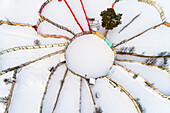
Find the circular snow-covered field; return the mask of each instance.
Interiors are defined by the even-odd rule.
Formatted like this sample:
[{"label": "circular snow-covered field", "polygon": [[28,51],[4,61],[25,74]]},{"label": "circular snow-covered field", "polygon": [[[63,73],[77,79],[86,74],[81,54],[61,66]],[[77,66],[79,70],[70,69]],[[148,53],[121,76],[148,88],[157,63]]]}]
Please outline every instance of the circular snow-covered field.
[{"label": "circular snow-covered field", "polygon": [[84,35],[77,38],[71,42],[66,50],[66,63],[67,67],[75,73],[80,75],[84,77],[91,78],[96,78],[102,76],[107,75],[110,69],[113,64],[114,58],[114,53],[104,40],[97,36],[93,34],[88,34],[90,35]]}]

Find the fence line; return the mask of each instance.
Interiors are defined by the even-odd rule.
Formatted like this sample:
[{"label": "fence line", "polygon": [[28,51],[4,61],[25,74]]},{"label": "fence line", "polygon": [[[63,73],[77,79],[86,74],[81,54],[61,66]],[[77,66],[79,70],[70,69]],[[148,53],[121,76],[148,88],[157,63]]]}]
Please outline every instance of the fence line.
[{"label": "fence line", "polygon": [[7,73],[18,69],[24,67],[28,65],[36,62],[50,57],[55,55],[60,54],[65,52],[65,50],[59,50],[61,51],[57,51],[44,56],[34,60],[27,62],[17,66],[11,68],[5,69],[7,70],[3,70],[0,72],[0,76]]},{"label": "fence line", "polygon": [[158,93],[158,94],[164,98],[166,98],[170,99],[170,96],[167,96],[158,91],[155,87],[150,84],[146,79],[131,71],[119,64],[115,64],[118,66],[122,68],[128,72],[133,74],[134,76],[142,78],[148,86]]},{"label": "fence line", "polygon": [[43,102],[45,98],[45,96],[47,92],[48,86],[52,76],[59,66],[65,63],[66,62],[62,62],[58,64],[53,68],[53,69],[50,74],[47,81],[43,95],[41,102],[40,109],[39,113],[42,113],[43,106]]},{"label": "fence line", "polygon": [[166,18],[164,14],[164,12],[161,6],[154,1],[150,0],[138,0],[139,2],[143,2],[148,4],[156,8],[159,13],[162,20],[163,22]]},{"label": "fence line", "polygon": [[165,55],[155,56],[151,56],[145,55],[134,53],[123,52],[117,51],[117,54],[124,55],[130,55],[138,57],[142,57],[146,58],[150,57],[148,58],[163,58],[167,57],[170,58],[170,55]]},{"label": "fence line", "polygon": [[66,43],[52,44],[47,45],[33,46],[24,46],[16,47],[5,50],[4,50],[0,52],[0,55],[4,55],[4,54],[16,51],[23,50],[36,49],[47,48],[60,47],[67,46],[68,45],[67,41]]},{"label": "fence line", "polygon": [[12,97],[13,95],[14,87],[16,83],[16,80],[17,70],[14,70],[13,77],[14,81],[13,79],[12,83],[9,95],[8,96],[8,100],[5,111],[4,113],[8,113],[11,102]]},{"label": "fence line", "polygon": [[133,38],[126,39],[122,41],[113,47],[116,47],[130,41],[140,36],[141,35],[142,35],[152,29],[155,29],[161,25],[165,24],[163,23],[161,23],[157,25],[149,28],[142,32],[132,37]]},{"label": "fence line", "polygon": [[148,66],[152,66],[158,68],[162,70],[164,70],[170,74],[170,70],[167,69],[161,66],[155,65],[156,64],[151,64],[139,61],[131,60],[127,60],[123,59],[125,60],[117,59],[116,60],[116,61],[129,62],[134,63],[138,63]]},{"label": "fence line", "polygon": [[36,31],[34,27],[28,24],[17,23],[13,22],[0,20],[0,25],[7,24],[8,25],[15,26],[28,27],[34,30],[37,34],[38,35],[45,38],[49,37],[56,38],[63,38],[68,40],[72,40],[66,36],[52,35],[46,34],[42,34]]},{"label": "fence line", "polygon": [[136,110],[137,108],[138,113],[141,113],[141,109],[140,111],[139,107],[137,103],[131,95],[120,85],[107,76],[106,77],[107,79],[115,84],[116,84],[116,86],[120,88],[132,101],[135,106]]},{"label": "fence line", "polygon": [[68,69],[66,69],[64,76],[61,82],[60,88],[58,93],[57,96],[53,109],[52,113],[54,113],[56,107],[59,99],[59,97],[61,93],[61,91],[63,87],[63,85],[65,81],[66,76],[68,72]]}]

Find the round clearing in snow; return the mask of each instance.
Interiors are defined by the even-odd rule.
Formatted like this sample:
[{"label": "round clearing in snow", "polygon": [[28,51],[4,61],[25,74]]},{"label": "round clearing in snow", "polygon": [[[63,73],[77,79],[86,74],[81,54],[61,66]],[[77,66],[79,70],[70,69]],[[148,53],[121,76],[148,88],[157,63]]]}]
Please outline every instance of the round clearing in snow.
[{"label": "round clearing in snow", "polygon": [[84,77],[91,78],[96,78],[102,76],[107,75],[109,71],[113,64],[114,58],[114,54],[112,50],[107,44],[106,42],[99,37],[95,35],[91,34],[87,35],[84,35],[77,38],[71,42],[66,50],[66,64],[69,69],[75,73],[80,75]]}]

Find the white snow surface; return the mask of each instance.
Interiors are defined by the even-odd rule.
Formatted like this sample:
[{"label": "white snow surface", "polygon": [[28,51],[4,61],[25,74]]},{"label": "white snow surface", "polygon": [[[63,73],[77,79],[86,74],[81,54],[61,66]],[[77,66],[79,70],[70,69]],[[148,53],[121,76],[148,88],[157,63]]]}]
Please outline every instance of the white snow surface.
[{"label": "white snow surface", "polygon": [[111,48],[99,37],[95,35],[91,34],[89,35],[84,35],[79,37],[74,40],[70,44],[66,50],[66,63],[69,69],[70,69],[74,72],[82,76],[89,78],[95,78],[101,76],[107,75],[113,63],[114,59],[114,54]]},{"label": "white snow surface", "polygon": [[80,0],[66,0],[72,10],[76,17],[82,27],[84,31],[89,31],[89,29],[87,21],[85,15],[83,11],[83,8],[80,2]]},{"label": "white snow surface", "polygon": [[[46,86],[46,81],[50,73],[48,70],[49,67],[54,66],[58,63],[57,58],[58,60],[58,56],[54,56],[49,59],[46,59],[42,61],[37,62],[26,67],[21,70],[17,75],[17,79],[13,94],[13,95],[9,111],[11,113],[38,113],[39,111],[41,101],[44,90],[45,84]],[[56,62],[53,61],[55,60]]]},{"label": "white snow surface", "polygon": [[114,3],[115,0],[82,0],[84,4],[87,14],[88,17],[93,18],[95,17],[97,20],[101,20],[101,16],[100,15],[101,11],[108,9],[106,8],[111,8],[113,3]]},{"label": "white snow surface", "polygon": [[163,25],[161,25],[161,26],[155,29],[153,29],[140,36],[135,39],[128,42],[119,46],[118,48],[120,48],[124,46],[125,47],[130,47],[135,46],[135,52],[141,54],[144,52],[145,52],[145,55],[157,55],[161,52],[165,52],[166,51],[168,52],[170,49],[169,43],[170,43],[169,39],[170,35],[170,28],[167,27]]},{"label": "white snow surface", "polygon": [[[102,19],[100,15],[101,11],[108,9],[106,8],[111,8],[113,3],[114,3],[115,0],[82,0],[83,3],[86,10],[87,16],[89,18],[95,18],[96,21],[99,21],[99,23],[101,26],[101,19]],[[103,27],[101,27],[100,25],[99,30],[102,35],[103,33],[104,35],[104,31],[105,31]]]},{"label": "white snow surface", "polygon": [[[104,113],[112,113],[110,112],[114,111],[114,113],[138,113],[136,108],[135,107],[133,103],[130,99],[125,93],[120,91],[121,89],[119,87],[115,87],[115,89],[111,84],[110,82],[109,84],[109,80],[105,78],[101,79],[96,80],[96,84],[93,86],[92,87],[91,85],[93,94],[97,107],[98,108],[102,107],[101,108]],[[96,93],[98,93],[99,97],[100,98],[96,98]]]},{"label": "white snow surface", "polygon": [[169,113],[170,111],[170,107],[169,109],[170,103],[170,101],[167,99],[162,97],[156,92],[145,84],[144,80],[140,77],[138,77],[135,79],[133,79],[134,74],[129,73],[122,68],[118,66],[114,66],[116,67],[113,67],[109,74],[109,77],[115,81],[119,84],[121,84],[132,96],[135,99],[139,98],[140,99],[140,103],[145,111],[147,113]]},{"label": "white snow surface", "polygon": [[[121,60],[131,60],[143,62],[147,62],[145,61],[149,58],[147,57],[143,58],[145,57],[139,57],[130,55],[126,55],[116,54],[116,58],[117,58]],[[161,65],[164,61],[164,60],[163,56],[162,58],[157,58],[157,63],[156,61],[155,65],[161,66]],[[170,69],[170,65],[168,65],[166,66],[165,67],[166,69]],[[167,58],[168,62],[167,60],[167,64],[169,64],[170,62],[170,58]]]},{"label": "white snow surface", "polygon": [[[88,84],[86,80],[82,79],[82,83],[81,96],[81,113],[93,113],[95,111],[95,107],[96,107],[93,103],[93,101],[91,97],[90,88],[89,90]],[[88,105],[88,110],[87,108]]]},{"label": "white snow surface", "polygon": [[[48,38],[46,39],[39,36],[37,34],[34,30],[28,27],[12,26],[5,25],[1,25],[0,28],[0,35],[1,39],[0,44],[0,51],[6,50],[10,48],[24,46],[33,46],[35,45],[34,41],[37,40],[39,40],[41,45],[52,44],[62,43],[66,42],[65,39],[60,39]],[[1,65],[0,70],[2,70],[19,65],[26,62],[36,59],[48,54],[59,50],[64,49],[64,47],[55,48],[41,49],[29,50],[25,50],[27,51],[22,50],[5,54],[0,57],[1,60],[0,65]],[[18,59],[20,60],[15,60]]]},{"label": "white snow surface", "polygon": [[53,74],[49,83],[47,92],[43,102],[43,107],[42,109],[43,113],[51,113],[53,109],[54,105],[56,101],[56,97],[60,87],[61,81],[62,80],[66,70],[66,66],[64,65],[60,65],[62,66],[58,67],[54,74]]},{"label": "white snow surface", "polygon": [[[149,28],[161,23],[162,21],[158,12],[154,7],[150,6],[150,5],[135,1],[122,1],[115,4],[115,11],[118,13],[124,14],[122,16],[121,22],[122,20],[122,24],[112,30],[108,32],[109,41],[115,44],[117,44],[125,39],[128,39],[140,33]],[[131,21],[134,17],[138,15],[139,14],[141,15],[133,21],[130,25],[121,32],[119,33],[120,30]],[[114,35],[114,38],[110,38],[113,37]]]},{"label": "white snow surface", "polygon": [[73,16],[68,8],[64,2],[64,0],[60,2],[57,0],[53,0],[53,1],[46,5],[42,11],[42,15],[58,24],[63,26],[67,27],[76,33],[82,32],[78,25],[74,19]]},{"label": "white snow surface", "polygon": [[145,65],[138,63],[122,62],[116,62],[118,63],[130,70],[138,74],[142,77],[143,77],[152,84],[153,84],[153,86],[159,90],[159,91],[165,95],[170,96],[170,84],[169,86],[170,80],[170,75],[167,71],[159,69],[160,68]]},{"label": "white snow surface", "polygon": [[[80,79],[68,71],[55,112],[56,113],[78,113],[80,109],[82,113],[93,113],[95,108],[100,106],[104,113],[127,113],[131,112],[136,113],[136,109],[130,99],[118,88],[114,88],[105,78],[97,80],[95,85],[91,86],[93,95],[97,106],[94,105],[87,82],[83,78],[82,83],[82,90],[80,87]],[[150,82],[155,83],[155,87],[159,89],[164,94],[169,94],[169,78],[167,73],[154,68],[146,68],[140,65],[132,64],[135,66],[126,65],[126,67],[143,76],[135,79],[132,78],[133,74],[130,74],[120,67],[114,66],[108,76],[125,88],[132,96],[135,99],[139,98],[140,102],[146,113],[170,113],[170,101],[167,99],[162,97],[146,85],[142,77],[146,78]],[[41,101],[50,72],[48,70],[50,67],[55,66],[59,63],[59,58],[65,56],[62,54],[48,58],[25,67],[17,74],[17,79],[12,98],[9,113],[39,113]],[[116,44],[125,39],[128,39],[151,27],[161,23],[162,21],[158,12],[153,6],[133,0],[120,0],[114,7],[117,13],[123,13],[122,24],[116,28],[108,32],[107,38],[110,43]],[[40,17],[38,14],[39,9],[46,0],[0,0],[0,20],[8,20],[12,22],[16,22],[35,25]],[[66,39],[43,38],[37,35],[37,33],[32,28],[6,25],[0,25],[0,51],[19,46],[33,46],[36,39],[40,40],[42,45],[46,44],[65,43]],[[154,29],[128,43],[121,45],[129,47],[135,45],[137,54],[145,52],[148,55],[155,55],[159,52],[165,51],[169,52],[170,48],[169,44],[170,28],[163,26],[158,27],[160,28]],[[71,13],[63,0],[59,3],[58,0],[52,0],[42,11],[42,15],[59,24],[67,27],[76,33],[82,32],[81,30],[75,21]],[[64,48],[64,47],[60,48],[41,49],[33,50],[24,50],[13,52],[0,56],[0,71],[35,59]],[[56,71],[50,80],[46,95],[43,104],[43,113],[51,113],[54,106],[60,85],[66,69],[66,65],[61,65]],[[101,66],[107,69],[103,71],[106,75],[113,62],[113,53],[105,42],[97,36],[93,43],[97,50],[103,51],[98,57],[96,51],[89,54],[87,56],[93,57],[94,61],[99,61],[102,55],[106,59],[102,59],[100,65],[95,63],[95,67]],[[110,8],[115,0],[82,0],[88,17],[97,19],[101,23],[100,12],[109,8]],[[84,65],[76,60],[81,58],[82,54],[75,55],[72,53],[69,54],[76,57],[70,57],[69,60],[82,65],[81,70],[77,64],[70,67],[77,69],[75,71],[83,72],[82,77],[88,72],[92,73],[94,75],[88,76],[93,78],[104,75],[99,73],[101,70],[97,68],[89,71],[85,71],[91,66],[86,61]],[[40,24],[38,28],[38,32],[45,34],[63,35],[72,38],[73,35],[56,27],[45,21]],[[11,78],[12,80],[13,71],[0,76],[0,98],[8,96],[12,84],[5,85],[4,80],[6,78]],[[80,3],[74,2],[70,5],[83,28],[87,29],[87,23],[84,15],[81,10],[75,8],[80,7]],[[170,0],[154,0],[162,6],[166,17],[166,21],[170,23],[170,16],[169,9]],[[118,32],[137,15],[141,13],[141,15],[119,34]],[[80,43],[86,47],[79,53],[83,53],[84,50],[88,51],[92,49],[88,40],[88,43]],[[144,61],[143,59],[122,55],[120,59],[126,59]],[[4,113],[6,105],[0,102],[0,113]],[[104,29],[100,27],[99,32],[104,33]],[[95,98],[95,93],[99,93],[99,98]],[[102,46],[98,46],[100,41]],[[83,49],[77,47],[79,51]],[[119,54],[116,58],[120,58]],[[167,61],[170,65],[170,60]],[[150,77],[149,75],[145,73],[150,73]],[[94,38],[94,35],[90,40]]]},{"label": "white snow surface", "polygon": [[[77,113],[79,112],[80,94],[80,78],[74,75],[70,72],[68,72],[65,79],[63,87],[61,91],[61,94],[60,94],[58,102],[55,110],[54,113]],[[67,106],[67,108],[64,107]]]},{"label": "white snow surface", "polygon": [[[9,92],[9,90],[5,90],[6,89],[10,89],[11,87],[11,85],[6,85],[4,81],[4,79],[8,79],[6,78],[13,80],[11,79],[13,75],[13,71],[11,72],[10,72],[6,74],[0,78],[0,97],[4,97],[8,96]],[[7,106],[2,103],[0,103],[0,113],[3,113],[6,108],[6,107]],[[2,90],[3,88],[4,90]]]},{"label": "white snow surface", "polygon": [[56,27],[57,26],[54,26],[46,21],[42,22],[38,27],[38,32],[42,34],[46,34],[55,35],[68,36],[66,37],[72,38],[73,36],[74,35],[66,31]]},{"label": "white snow surface", "polygon": [[28,23],[32,25],[35,25],[38,19],[40,18],[38,12],[41,6],[46,0],[0,0],[0,20],[8,20],[12,22],[16,22],[25,23],[27,24]]},{"label": "white snow surface", "polygon": [[162,8],[164,12],[165,17],[167,18],[164,20],[170,23],[170,12],[169,14],[170,6],[169,8],[170,1],[168,0],[163,0],[163,3],[162,0],[153,0],[157,2],[156,3],[160,5]]}]

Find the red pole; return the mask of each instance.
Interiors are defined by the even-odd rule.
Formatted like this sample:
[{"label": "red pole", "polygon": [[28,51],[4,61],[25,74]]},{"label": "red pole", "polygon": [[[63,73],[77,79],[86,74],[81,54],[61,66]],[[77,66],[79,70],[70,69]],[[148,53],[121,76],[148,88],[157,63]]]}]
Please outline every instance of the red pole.
[{"label": "red pole", "polygon": [[114,8],[114,2],[112,5],[112,8]]},{"label": "red pole", "polygon": [[43,9],[49,2],[47,1],[45,2],[44,2],[39,11],[39,14],[41,14]]},{"label": "red pole", "polygon": [[35,25],[31,26],[37,31],[38,27]]},{"label": "red pole", "polygon": [[88,23],[89,29],[91,31],[92,31],[90,25],[89,20],[88,20],[86,12],[83,4],[82,0],[80,0],[82,8],[83,8],[83,11],[85,15],[87,23]]},{"label": "red pole", "polygon": [[83,33],[84,31],[82,27],[75,16],[72,10],[66,0],[64,0],[65,3],[69,9],[75,20],[78,25],[82,31]]}]

